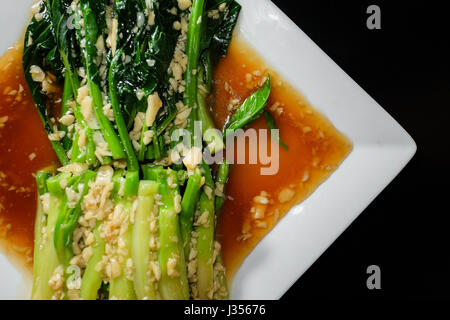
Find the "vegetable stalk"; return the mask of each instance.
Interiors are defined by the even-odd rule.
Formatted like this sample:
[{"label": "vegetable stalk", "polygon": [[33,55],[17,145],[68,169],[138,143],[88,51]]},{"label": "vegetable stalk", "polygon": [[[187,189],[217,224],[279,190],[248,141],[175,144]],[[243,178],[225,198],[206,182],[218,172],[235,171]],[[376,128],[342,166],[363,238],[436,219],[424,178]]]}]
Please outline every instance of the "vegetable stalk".
[{"label": "vegetable stalk", "polygon": [[157,225],[157,212],[155,212],[155,196],[158,192],[159,186],[156,181],[142,180],[139,185],[138,200],[138,205],[133,229],[132,242],[132,257],[135,265],[134,280],[134,286],[137,298],[153,300],[157,299],[157,292],[155,286],[155,275],[150,273],[150,267],[151,255],[156,253],[153,247],[153,254],[150,242],[152,237],[157,238],[158,234],[156,229]]},{"label": "vegetable stalk", "polygon": [[35,287],[33,291],[32,299],[43,300],[48,300],[52,299],[54,292],[49,283],[56,269],[60,264],[54,244],[54,232],[58,216],[62,206],[63,199],[63,192],[60,186],[61,181],[71,178],[69,174],[63,173],[47,179],[48,198],[47,202],[48,208],[47,223],[44,230],[36,230],[39,232],[45,232],[45,239],[41,238],[41,244],[38,251],[38,267],[36,271],[38,274],[35,280]]},{"label": "vegetable stalk", "polygon": [[197,110],[197,99],[198,71],[200,52],[200,46],[205,0],[194,0],[193,2],[188,28],[188,34],[186,52],[188,59],[185,75],[186,86],[185,95],[185,104],[192,109],[188,119],[187,130],[193,133],[194,131],[194,125],[197,115],[196,108]]},{"label": "vegetable stalk", "polygon": [[189,177],[185,191],[182,199],[181,206],[182,210],[180,214],[180,222],[181,238],[182,238],[185,255],[185,257],[189,257],[191,237],[191,233],[193,229],[193,222],[194,214],[199,197],[200,193],[202,175],[200,170],[195,170],[193,174]]},{"label": "vegetable stalk", "polygon": [[85,43],[85,61],[87,73],[87,82],[90,90],[90,94],[93,100],[95,114],[102,132],[106,141],[108,144],[114,159],[120,159],[126,157],[123,146],[112,125],[103,112],[103,98],[99,83],[99,72],[95,60],[97,56],[97,51],[96,44],[98,40],[99,32],[95,15],[90,5],[90,0],[80,0],[80,7],[83,14],[86,40]]},{"label": "vegetable stalk", "polygon": [[182,300],[189,299],[189,289],[186,270],[186,265],[179,226],[179,219],[178,215],[181,210],[180,200],[181,200],[179,193],[176,173],[170,169],[166,170],[159,166],[150,167],[145,165],[144,170],[144,179],[155,179],[159,184],[159,189],[162,204],[159,213],[159,241],[160,245],[159,258],[159,266],[161,270],[161,278],[159,282],[159,289],[162,298],[168,300]]},{"label": "vegetable stalk", "polygon": [[199,200],[199,216],[196,222],[196,226],[195,230],[198,234],[197,243],[197,283],[199,298],[204,300],[213,298],[214,286],[214,271],[213,267],[214,261],[214,233],[215,226],[214,189],[214,184],[209,166],[203,163],[202,168],[205,175],[205,184]]}]

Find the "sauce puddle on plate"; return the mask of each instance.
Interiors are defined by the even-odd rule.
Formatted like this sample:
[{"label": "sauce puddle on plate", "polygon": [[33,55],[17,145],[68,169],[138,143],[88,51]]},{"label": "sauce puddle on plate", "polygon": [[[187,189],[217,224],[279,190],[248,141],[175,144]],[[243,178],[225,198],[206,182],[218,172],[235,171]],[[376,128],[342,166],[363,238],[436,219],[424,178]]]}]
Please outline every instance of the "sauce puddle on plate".
[{"label": "sauce puddle on plate", "polygon": [[[291,207],[308,197],[339,165],[352,150],[351,142],[323,116],[311,107],[301,95],[265,64],[252,49],[239,40],[232,40],[228,56],[220,61],[215,74],[215,91],[209,100],[214,110],[213,114],[217,127],[222,128],[233,109],[254,91],[269,72],[271,77],[272,90],[267,107],[277,122],[282,140],[287,144],[288,150],[279,147],[279,169],[276,175],[260,176],[261,163],[233,165],[226,191],[227,197],[218,221],[217,234],[222,246],[224,263],[230,280],[246,257],[256,245],[276,224]],[[23,46],[18,44],[6,52],[0,60],[1,75],[0,83],[0,249],[10,257],[19,258],[22,265],[31,270],[32,265],[34,222],[37,199],[33,174],[40,169],[56,163],[57,159],[48,140],[30,94],[23,74],[22,59]],[[263,116],[249,126],[255,129],[268,129]]]},{"label": "sauce puddle on plate", "polygon": [[7,51],[0,60],[0,201],[0,250],[5,253],[21,266],[31,270],[32,262],[34,231],[34,223],[37,199],[33,174],[39,170],[57,161],[56,157],[35,107],[23,73],[22,62],[23,45],[19,43]]},{"label": "sauce puddle on plate", "polygon": [[[260,175],[260,169],[265,166],[261,164],[238,164],[233,166],[226,190],[227,198],[219,217],[217,233],[222,246],[222,253],[229,280],[231,280],[245,258],[257,244],[293,206],[305,200],[339,165],[352,150],[352,143],[330,123],[331,122],[313,108],[300,93],[288,84],[260,58],[254,50],[237,38],[232,41],[227,56],[220,61],[215,74],[215,93],[213,99],[215,110],[214,115],[217,127],[222,128],[233,105],[238,104],[251,94],[269,72],[271,79],[272,89],[266,109],[271,112],[279,128],[282,141],[288,146],[288,150],[279,147],[279,172],[275,175]],[[268,129],[263,116],[249,126],[255,129]],[[247,155],[251,144],[247,142]]]}]

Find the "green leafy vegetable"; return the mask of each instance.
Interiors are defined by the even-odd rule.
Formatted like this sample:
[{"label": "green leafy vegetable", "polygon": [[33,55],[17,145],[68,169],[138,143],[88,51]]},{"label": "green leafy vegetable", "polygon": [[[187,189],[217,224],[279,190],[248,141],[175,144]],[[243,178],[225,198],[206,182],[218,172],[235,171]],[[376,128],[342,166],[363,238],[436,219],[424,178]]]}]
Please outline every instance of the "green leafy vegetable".
[{"label": "green leafy vegetable", "polygon": [[119,59],[121,55],[121,50],[119,50],[116,55],[112,60],[109,72],[109,84],[110,82],[109,90],[111,102],[116,124],[119,134],[121,140],[124,147],[127,158],[127,162],[129,170],[135,171],[139,171],[139,165],[129,136],[127,127],[120,107],[118,95],[116,89],[115,70]]},{"label": "green leafy vegetable", "polygon": [[191,15],[189,20],[188,33],[186,52],[188,60],[185,74],[186,88],[184,96],[185,103],[191,110],[188,120],[187,128],[192,134],[194,131],[194,123],[197,117],[196,108],[197,110],[197,97],[198,83],[197,79],[198,75],[198,69],[200,54],[200,44],[202,33],[203,23],[204,25],[203,17],[205,5],[205,0],[193,0]]},{"label": "green leafy vegetable", "polygon": [[231,118],[227,124],[224,130],[224,135],[226,136],[233,133],[235,131],[242,128],[255,120],[260,117],[266,104],[270,94],[271,88],[270,79],[269,75],[264,85],[247,98],[236,111]]},{"label": "green leafy vegetable", "polygon": [[[229,44],[230,44],[235,26],[237,22],[241,8],[240,4],[233,0],[209,0],[206,5],[207,7],[207,11],[218,10],[218,13],[218,17],[212,16],[208,18],[201,42],[201,47],[202,51],[208,49],[210,53],[212,61],[212,65],[215,66],[221,57],[225,56],[227,53]],[[218,8],[225,3],[227,9],[222,11]]]},{"label": "green leafy vegetable", "polygon": [[282,141],[280,135],[275,135],[273,130],[279,130],[279,129],[275,121],[275,120],[271,114],[271,113],[266,110],[264,110],[264,112],[266,123],[270,131],[273,138],[276,139],[277,143],[286,150],[288,150],[288,146]]},{"label": "green leafy vegetable", "polygon": [[73,207],[69,204],[69,200],[66,193],[63,197],[63,205],[57,219],[54,234],[54,243],[61,261],[65,261],[67,264],[66,254],[67,250],[71,251],[72,245],[72,236],[82,212],[82,202],[89,189],[89,182],[95,179],[96,173],[92,171],[86,171],[81,175],[73,178],[69,181],[68,186],[70,188],[75,192],[80,192],[80,197]]},{"label": "green leafy vegetable", "polygon": [[[197,113],[197,118],[201,121],[202,125],[202,131],[204,140],[207,145],[209,150],[211,154],[222,151],[225,147],[222,136],[215,126],[208,109],[206,100],[210,92],[209,92],[211,85],[210,80],[207,75],[206,70],[210,69],[210,65],[205,67],[199,67],[199,75],[198,80],[199,86],[205,88],[201,90],[198,90],[197,97],[198,106]],[[206,58],[206,63],[210,62],[210,59]]]},{"label": "green leafy vegetable", "polygon": [[[90,90],[90,94],[93,100],[95,114],[105,140],[108,144],[114,159],[120,159],[126,156],[122,143],[113,127],[112,123],[108,119],[103,112],[103,100],[100,82],[99,70],[95,61],[97,57],[97,51],[96,42],[97,44],[99,33],[101,35],[102,25],[106,24],[103,16],[102,20],[103,9],[102,4],[103,1],[98,0],[94,1],[90,0],[80,0],[80,6],[83,16],[83,22],[85,33],[85,39],[80,39],[85,42],[84,56],[84,60],[87,73],[87,82]],[[95,3],[95,5],[91,7],[91,2]]]},{"label": "green leafy vegetable", "polygon": [[[58,75],[62,68],[60,59],[58,54],[55,50],[56,45],[55,40],[55,29],[51,15],[51,9],[48,2],[42,2],[40,12],[42,18],[38,21],[34,16],[30,21],[25,34],[25,40],[23,58],[23,67],[26,80],[31,92],[32,96],[45,129],[50,134],[55,133],[54,127],[51,121],[52,113],[48,108],[48,99],[46,95],[41,92],[41,83],[33,80],[30,70],[34,66],[38,67],[43,66],[43,62],[46,61],[47,67],[44,71],[50,72],[54,75]],[[59,141],[51,141],[53,147],[59,159],[62,164],[67,164],[69,160],[66,153],[67,151]]]},{"label": "green leafy vegetable", "polygon": [[196,170],[189,178],[182,200],[181,204],[182,210],[180,214],[180,222],[181,234],[185,255],[185,256],[189,257],[190,248],[191,240],[191,235],[193,228],[193,220],[196,207],[199,198],[201,186],[201,181],[202,175],[200,170]]},{"label": "green leafy vegetable", "polygon": [[[35,175],[39,198],[35,234],[35,261],[32,299],[75,298],[77,294],[82,299],[222,299],[228,297],[225,272],[218,264],[223,262],[215,244],[215,221],[225,198],[224,192],[230,168],[224,160],[213,177],[214,168],[204,162],[189,164],[186,153],[199,151],[181,144],[187,129],[196,147],[207,146],[212,154],[225,148],[223,134],[216,130],[211,114],[210,94],[213,90],[214,69],[220,58],[226,55],[241,7],[235,0],[193,0],[190,9],[177,0],[42,0],[38,14],[33,17],[27,28],[23,61],[26,79],[45,128],[53,140],[52,144],[64,168],[59,168],[60,173],[52,175],[48,169]],[[232,118],[231,131],[244,126],[259,116],[270,91],[270,79],[266,84],[249,98]],[[60,120],[54,119],[57,112],[51,108],[58,97],[43,89],[42,74],[62,89]],[[194,120],[200,120],[203,126],[203,142],[200,135],[194,136]],[[64,282],[61,288],[55,289],[52,283],[58,273]],[[163,107],[153,105],[148,97],[158,94]],[[195,267],[196,287],[192,284],[195,258],[198,263]],[[190,111],[187,127],[185,122],[186,110]],[[199,224],[200,214],[208,221]],[[171,159],[177,152],[180,156],[178,160]],[[151,111],[152,123],[146,122]],[[77,285],[73,290],[73,275]],[[73,267],[81,269],[73,274]]]},{"label": "green leafy vegetable", "polygon": [[[78,90],[80,86],[80,81],[75,70],[81,66],[81,54],[76,54],[80,49],[76,40],[76,35],[75,30],[71,25],[74,15],[69,6],[71,2],[66,0],[53,0],[52,10],[54,17],[54,22],[57,27],[57,43],[62,61],[64,65],[64,73],[65,77],[64,86],[64,93],[61,114],[66,114],[69,109],[67,105],[70,100],[77,101]],[[95,144],[93,140],[93,130],[89,127],[82,114],[78,103],[75,103],[75,107],[73,111],[77,121],[86,133],[87,139],[87,146],[85,151],[80,150],[78,145],[79,133],[75,133],[74,143],[72,143],[72,148],[71,161],[82,163],[86,161],[89,165],[94,165],[98,162],[95,153]]]}]

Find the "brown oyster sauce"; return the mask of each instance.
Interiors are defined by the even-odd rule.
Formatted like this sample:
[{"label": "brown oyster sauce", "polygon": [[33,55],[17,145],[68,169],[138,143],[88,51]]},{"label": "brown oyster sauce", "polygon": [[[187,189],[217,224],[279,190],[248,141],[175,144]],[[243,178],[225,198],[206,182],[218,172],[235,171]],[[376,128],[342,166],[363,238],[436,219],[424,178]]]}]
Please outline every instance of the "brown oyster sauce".
[{"label": "brown oyster sauce", "polygon": [[[251,48],[237,38],[232,42],[227,56],[219,62],[215,75],[215,117],[217,126],[222,127],[228,114],[229,99],[238,99],[242,101],[250,94],[265,75],[270,74],[272,86],[271,94],[266,109],[270,109],[275,104],[279,104],[278,110],[271,111],[280,130],[280,136],[289,149],[279,148],[279,172],[275,175],[261,175],[260,170],[263,165],[239,164],[233,166],[226,191],[228,197],[220,214],[217,232],[218,238],[222,245],[222,253],[229,280],[230,281],[243,261],[258,243],[292,207],[306,199],[339,165],[352,150],[352,143],[333,126],[331,122],[313,108],[298,91],[288,84]],[[253,219],[252,207],[258,208],[253,199],[262,192],[269,193],[270,204],[258,209],[264,211],[264,219]],[[256,129],[268,129],[263,115],[250,126]]]},{"label": "brown oyster sauce", "polygon": [[[229,103],[239,104],[256,89],[264,76],[270,73],[272,84],[272,90],[267,109],[276,103],[280,105],[271,112],[279,126],[282,140],[288,145],[289,150],[279,149],[279,169],[276,175],[266,176],[260,175],[261,164],[233,164],[226,190],[227,197],[218,221],[217,236],[222,245],[223,259],[230,281],[245,258],[257,244],[276,224],[291,207],[307,198],[339,165],[352,150],[351,142],[322,115],[312,108],[304,98],[275,72],[249,47],[239,40],[233,40],[227,56],[220,61],[215,73],[215,90],[210,100],[214,107],[213,115],[217,125],[220,129],[230,113]],[[35,184],[33,174],[40,169],[57,162],[56,158],[35,108],[24,77],[21,61],[23,46],[17,45],[7,51],[0,61],[0,250],[23,266],[32,269],[33,235],[36,200]],[[253,199],[263,191],[268,194],[269,205],[256,205]],[[263,116],[250,126],[256,129],[267,129],[265,121]],[[264,218],[253,219],[252,206],[264,214]],[[268,140],[269,150],[279,145],[271,146]]]},{"label": "brown oyster sauce", "polygon": [[41,169],[58,161],[52,148],[35,107],[24,76],[22,65],[22,58],[23,46],[21,40],[16,45],[8,50],[0,59],[0,250],[21,267],[25,266],[28,270],[32,270],[32,262],[34,231],[34,223],[36,207],[36,198],[35,183],[33,174]]}]

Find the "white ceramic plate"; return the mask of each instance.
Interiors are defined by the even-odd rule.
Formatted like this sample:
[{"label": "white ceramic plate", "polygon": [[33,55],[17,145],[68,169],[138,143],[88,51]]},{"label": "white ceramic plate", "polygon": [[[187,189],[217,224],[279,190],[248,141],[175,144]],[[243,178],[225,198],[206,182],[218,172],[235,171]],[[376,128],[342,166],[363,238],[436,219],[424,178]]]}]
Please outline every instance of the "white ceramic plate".
[{"label": "white ceramic plate", "polygon": [[[279,299],[289,288],[391,181],[402,169],[415,153],[416,145],[408,133],[301,31],[290,19],[268,0],[240,0],[243,8],[236,32],[259,52],[273,68],[302,93],[316,108],[327,116],[335,126],[352,140],[355,148],[338,170],[305,201],[292,209],[270,234],[265,237],[245,261],[235,277],[230,296],[235,299]],[[28,7],[32,0],[2,0],[2,9],[0,13],[0,48],[2,52],[20,36],[27,18]],[[27,298],[27,282],[0,253],[0,298]]]}]

